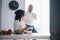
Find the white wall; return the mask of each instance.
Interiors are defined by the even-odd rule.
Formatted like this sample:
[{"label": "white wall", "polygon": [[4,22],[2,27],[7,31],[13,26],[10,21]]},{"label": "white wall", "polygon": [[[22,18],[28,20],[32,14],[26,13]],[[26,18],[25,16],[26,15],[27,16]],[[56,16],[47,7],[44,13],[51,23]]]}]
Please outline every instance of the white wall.
[{"label": "white wall", "polygon": [[42,0],[42,30],[41,30],[43,35],[50,35],[50,0]]},{"label": "white wall", "polygon": [[2,12],[1,14],[2,8],[2,0],[0,0],[0,30],[1,28],[1,16]]},{"label": "white wall", "polygon": [[[10,9],[8,5],[11,0],[2,0],[2,17],[1,21],[2,19],[1,24],[1,29],[3,29],[7,30],[8,29],[12,29],[13,31],[13,26],[15,14],[13,13],[17,10],[14,11],[10,10]],[[24,9],[25,11],[25,0],[16,0],[19,4],[19,8],[17,9]]]}]

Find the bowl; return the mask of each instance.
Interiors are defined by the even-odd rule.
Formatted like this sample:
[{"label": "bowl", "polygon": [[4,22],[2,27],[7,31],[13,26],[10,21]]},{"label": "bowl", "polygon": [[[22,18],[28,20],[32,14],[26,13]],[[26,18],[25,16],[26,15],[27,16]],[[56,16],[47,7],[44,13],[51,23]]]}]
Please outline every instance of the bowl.
[{"label": "bowl", "polygon": [[14,34],[23,34],[23,32],[15,31],[14,30]]}]

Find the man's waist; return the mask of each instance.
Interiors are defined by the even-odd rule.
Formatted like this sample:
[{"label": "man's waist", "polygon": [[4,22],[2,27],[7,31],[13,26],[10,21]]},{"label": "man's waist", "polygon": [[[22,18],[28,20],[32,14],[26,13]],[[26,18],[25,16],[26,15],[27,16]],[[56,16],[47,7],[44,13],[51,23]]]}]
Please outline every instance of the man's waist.
[{"label": "man's waist", "polygon": [[33,25],[26,24],[27,27],[32,27]]},{"label": "man's waist", "polygon": [[32,24],[28,24],[26,25],[33,26],[33,24]]}]

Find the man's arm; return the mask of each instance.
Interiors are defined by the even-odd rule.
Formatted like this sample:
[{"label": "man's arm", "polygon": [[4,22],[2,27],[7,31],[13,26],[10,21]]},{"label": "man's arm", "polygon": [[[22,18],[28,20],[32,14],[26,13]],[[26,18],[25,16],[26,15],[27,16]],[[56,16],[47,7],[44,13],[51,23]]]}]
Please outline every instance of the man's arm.
[{"label": "man's arm", "polygon": [[36,14],[33,13],[35,21],[37,19]]},{"label": "man's arm", "polygon": [[34,19],[36,20],[37,19],[35,14]]}]

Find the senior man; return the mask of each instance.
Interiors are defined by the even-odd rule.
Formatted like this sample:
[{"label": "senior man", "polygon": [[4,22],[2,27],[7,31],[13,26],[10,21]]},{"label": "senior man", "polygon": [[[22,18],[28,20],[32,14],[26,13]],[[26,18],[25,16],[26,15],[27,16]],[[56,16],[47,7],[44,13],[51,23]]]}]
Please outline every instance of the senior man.
[{"label": "senior man", "polygon": [[[31,11],[33,11],[33,5],[29,5],[28,10],[29,11],[25,12],[25,22],[27,26],[30,30],[31,31],[33,32],[31,33],[37,33],[37,32],[34,26],[34,20],[36,20],[36,14],[35,14]],[[30,29],[31,28],[33,29]]]}]

